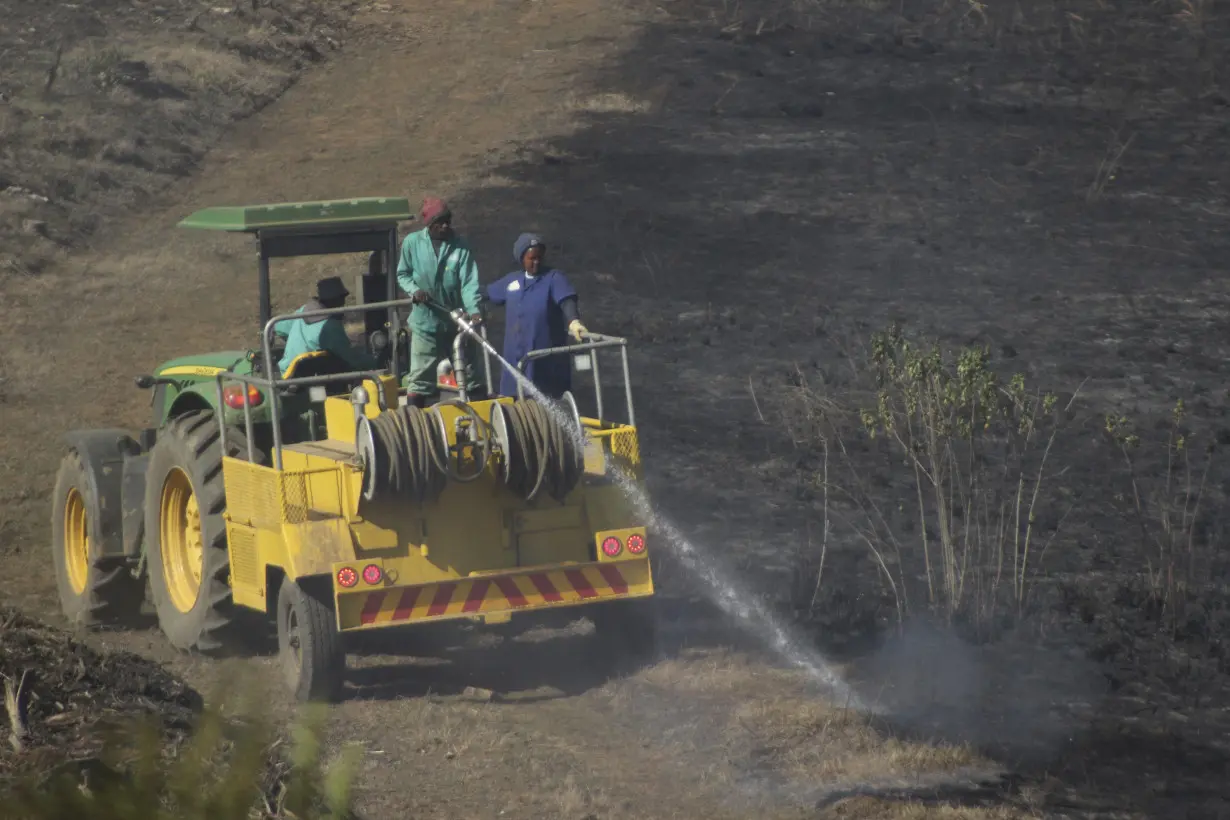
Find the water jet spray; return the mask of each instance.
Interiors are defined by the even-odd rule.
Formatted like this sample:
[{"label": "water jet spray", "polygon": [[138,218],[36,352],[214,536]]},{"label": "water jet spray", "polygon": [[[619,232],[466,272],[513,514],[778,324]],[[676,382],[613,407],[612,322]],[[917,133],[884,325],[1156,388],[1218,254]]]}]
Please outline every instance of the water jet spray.
[{"label": "water jet spray", "polygon": [[[765,641],[774,654],[803,671],[812,680],[828,689],[836,699],[854,709],[863,710],[867,708],[827,660],[813,648],[804,645],[761,600],[724,571],[656,510],[635,478],[616,466],[607,464],[608,471],[628,499],[651,526],[658,530],[679,561],[704,584],[712,600],[742,626]],[[586,433],[573,416],[539,390],[522,370],[504,359],[461,310],[448,311],[430,299],[428,305],[447,314],[463,333],[472,338],[507,371],[513,375],[523,395],[529,395],[545,408],[575,440],[576,445],[583,449],[586,442]],[[454,365],[458,372],[464,372],[465,362]],[[630,386],[625,385],[629,395],[629,410],[631,410]],[[459,356],[462,347],[459,343],[455,348]]]}]

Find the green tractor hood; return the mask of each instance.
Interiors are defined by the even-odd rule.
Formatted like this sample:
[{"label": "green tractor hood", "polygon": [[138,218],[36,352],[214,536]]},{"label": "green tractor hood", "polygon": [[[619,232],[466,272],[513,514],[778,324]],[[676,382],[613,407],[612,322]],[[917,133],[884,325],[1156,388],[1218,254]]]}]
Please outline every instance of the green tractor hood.
[{"label": "green tractor hood", "polygon": [[177,380],[191,380],[206,379],[212,384],[217,374],[228,370],[242,374],[251,372],[251,364],[248,360],[248,352],[231,350],[181,357],[164,362],[155,372],[156,377]]},{"label": "green tractor hood", "polygon": [[[160,425],[168,419],[188,411],[216,409],[217,401],[216,375],[229,371],[240,375],[251,374],[252,364],[247,350],[230,350],[180,357],[165,362],[152,374],[158,382],[158,391],[155,397],[155,419]],[[253,421],[269,421],[269,403],[263,400],[253,408]],[[243,411],[224,406],[224,418],[231,423],[242,422]],[[232,382],[230,386],[240,387],[239,382]]]}]

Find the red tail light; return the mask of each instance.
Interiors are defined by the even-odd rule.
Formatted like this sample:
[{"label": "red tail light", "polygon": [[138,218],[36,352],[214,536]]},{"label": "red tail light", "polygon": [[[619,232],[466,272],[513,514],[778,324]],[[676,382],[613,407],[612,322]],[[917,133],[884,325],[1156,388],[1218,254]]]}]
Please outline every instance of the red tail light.
[{"label": "red tail light", "polygon": [[[242,387],[232,385],[223,389],[223,399],[226,405],[232,409],[244,409],[244,391]],[[254,386],[249,385],[247,388],[247,394],[249,406],[253,407],[258,406],[263,403],[264,395]]]},{"label": "red tail light", "polygon": [[352,588],[358,583],[359,577],[357,572],[352,567],[344,567],[337,571],[337,583],[344,588]]},{"label": "red tail light", "polygon": [[370,564],[363,568],[362,576],[364,581],[370,585],[375,585],[380,583],[383,579],[383,573],[380,567],[374,564]]},{"label": "red tail light", "polygon": [[603,553],[608,557],[615,557],[621,553],[623,546],[619,538],[611,536],[603,540],[602,545]]},{"label": "red tail light", "polygon": [[628,537],[626,545],[629,553],[639,554],[645,551],[645,540],[640,534],[633,534]]}]

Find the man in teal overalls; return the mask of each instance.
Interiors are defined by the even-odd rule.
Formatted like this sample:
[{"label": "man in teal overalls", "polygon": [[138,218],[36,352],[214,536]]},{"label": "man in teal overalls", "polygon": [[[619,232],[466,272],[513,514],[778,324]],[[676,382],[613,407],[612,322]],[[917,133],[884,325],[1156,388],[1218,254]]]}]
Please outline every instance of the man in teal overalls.
[{"label": "man in teal overalls", "polygon": [[[445,202],[436,198],[424,199],[420,215],[425,227],[406,236],[403,241],[396,273],[401,289],[415,301],[408,324],[411,336],[409,372],[404,380],[410,405],[425,407],[428,398],[438,392],[437,377],[438,367],[442,359],[451,359],[457,328],[450,318],[426,303],[430,299],[448,311],[463,309],[472,323],[481,322],[481,293],[476,262],[467,243],[452,230],[452,213]],[[480,360],[477,345],[471,340],[466,340],[467,390],[471,398],[480,398],[487,393],[480,374]]]},{"label": "man in teal overalls", "polygon": [[[375,358],[360,348],[353,345],[347,335],[341,315],[334,315],[283,320],[275,325],[275,334],[286,338],[286,343],[282,358],[278,362],[278,372],[284,374],[293,360],[303,353],[324,350],[338,357],[352,371],[380,369],[380,365]],[[340,277],[328,277],[317,282],[315,298],[300,307],[297,312],[343,307],[349,294]]]}]

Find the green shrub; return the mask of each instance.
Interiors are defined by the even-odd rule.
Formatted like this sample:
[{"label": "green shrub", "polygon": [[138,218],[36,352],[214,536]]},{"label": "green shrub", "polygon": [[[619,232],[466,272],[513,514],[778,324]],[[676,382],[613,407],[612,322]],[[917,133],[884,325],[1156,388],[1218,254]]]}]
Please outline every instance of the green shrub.
[{"label": "green shrub", "polygon": [[320,750],[325,711],[309,709],[293,727],[289,755],[281,755],[283,745],[266,721],[249,717],[256,709],[245,709],[242,719],[227,718],[218,707],[204,710],[189,734],[168,749],[164,729],[151,719],[111,731],[98,758],[65,764],[46,776],[17,783],[3,799],[7,816],[22,820],[47,820],[79,817],[94,820],[230,820],[291,817],[301,820],[340,820],[351,816],[351,785],[356,761],[354,748],[347,748],[338,759],[327,765]]},{"label": "green shrub", "polygon": [[[1055,538],[1072,505],[1055,484],[1052,462],[1055,442],[1071,403],[1062,407],[1056,395],[1030,387],[1022,373],[1003,379],[992,367],[988,349],[970,346],[948,351],[931,342],[910,340],[895,326],[873,335],[866,356],[850,362],[858,383],[848,396],[822,395],[800,383],[789,413],[795,445],[820,451],[823,466],[811,482],[823,505],[825,542],[834,522],[869,551],[893,600],[899,621],[923,610],[949,622],[959,619],[983,632],[1008,612],[1018,617],[1025,607],[1039,556]],[[808,573],[816,576],[813,607],[820,588],[823,554]]]}]

